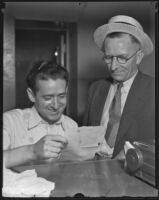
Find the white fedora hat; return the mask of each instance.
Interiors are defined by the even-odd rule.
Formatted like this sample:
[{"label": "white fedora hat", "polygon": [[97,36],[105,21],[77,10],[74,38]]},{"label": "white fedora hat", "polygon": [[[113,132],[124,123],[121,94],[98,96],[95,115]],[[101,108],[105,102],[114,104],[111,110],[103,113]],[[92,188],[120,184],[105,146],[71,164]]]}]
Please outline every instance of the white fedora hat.
[{"label": "white fedora hat", "polygon": [[150,38],[144,31],[141,25],[138,21],[131,17],[123,15],[117,15],[119,16],[115,16],[110,19],[107,24],[105,24],[97,28],[94,33],[94,40],[98,47],[103,51],[104,51],[103,45],[104,43],[104,41],[107,35],[113,32],[121,32],[130,34],[134,36],[140,43],[142,49],[145,55],[146,55],[150,54],[153,50],[153,44]]}]

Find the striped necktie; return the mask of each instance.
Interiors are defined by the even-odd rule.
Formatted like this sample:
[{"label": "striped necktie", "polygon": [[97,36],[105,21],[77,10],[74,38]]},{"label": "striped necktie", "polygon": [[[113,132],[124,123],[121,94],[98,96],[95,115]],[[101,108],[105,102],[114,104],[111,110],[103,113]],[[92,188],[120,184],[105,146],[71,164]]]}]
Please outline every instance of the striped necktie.
[{"label": "striped necktie", "polygon": [[117,88],[116,92],[109,109],[109,119],[106,132],[105,137],[106,140],[109,146],[112,148],[114,147],[117,134],[120,122],[121,114],[121,89],[123,85],[123,83],[119,83],[117,86]]}]

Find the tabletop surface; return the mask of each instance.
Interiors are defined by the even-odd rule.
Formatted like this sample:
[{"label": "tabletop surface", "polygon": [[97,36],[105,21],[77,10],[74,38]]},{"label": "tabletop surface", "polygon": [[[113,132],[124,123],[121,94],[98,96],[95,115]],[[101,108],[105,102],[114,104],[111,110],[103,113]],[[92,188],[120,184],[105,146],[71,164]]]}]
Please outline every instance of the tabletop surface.
[{"label": "tabletop surface", "polygon": [[51,194],[52,197],[71,197],[78,193],[80,193],[87,197],[105,197],[103,196],[112,197],[119,197],[123,196],[138,197],[158,197],[158,190],[152,186],[140,180],[133,176],[130,176],[123,168],[123,164],[121,161],[113,160],[98,160],[96,161],[69,162],[62,162],[58,163],[44,164],[28,166],[23,166],[15,167],[16,171],[23,171],[27,169],[36,169],[38,176],[45,178],[48,180],[55,182],[55,190]]}]

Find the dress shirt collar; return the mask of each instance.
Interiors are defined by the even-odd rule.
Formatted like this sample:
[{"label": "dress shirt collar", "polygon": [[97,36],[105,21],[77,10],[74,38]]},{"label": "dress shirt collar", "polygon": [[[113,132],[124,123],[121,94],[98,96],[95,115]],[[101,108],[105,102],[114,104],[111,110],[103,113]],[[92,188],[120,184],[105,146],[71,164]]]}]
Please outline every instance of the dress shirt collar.
[{"label": "dress shirt collar", "polygon": [[129,90],[138,72],[138,70],[131,78],[124,82],[123,83],[123,92],[127,93]]},{"label": "dress shirt collar", "polygon": [[[131,78],[124,82],[123,83],[123,87],[122,85],[121,92],[124,93],[128,93],[131,86],[138,72],[138,69],[137,71]],[[115,89],[114,90],[115,92],[117,88],[117,84],[119,84],[115,81],[112,80],[114,79],[108,79],[111,83],[111,87]]]},{"label": "dress shirt collar", "polygon": [[[31,129],[37,126],[41,123],[42,124],[47,124],[49,123],[45,121],[41,118],[36,109],[34,105],[31,109],[31,113],[29,118],[28,121],[28,129]],[[54,124],[58,125],[63,123],[64,117],[65,116],[61,115],[60,119],[55,123]]]}]

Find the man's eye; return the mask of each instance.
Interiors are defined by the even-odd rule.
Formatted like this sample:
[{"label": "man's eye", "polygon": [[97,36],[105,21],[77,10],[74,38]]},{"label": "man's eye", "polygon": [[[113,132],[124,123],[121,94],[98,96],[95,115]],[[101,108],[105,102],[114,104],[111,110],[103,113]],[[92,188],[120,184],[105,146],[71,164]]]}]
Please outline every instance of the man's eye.
[{"label": "man's eye", "polygon": [[118,59],[120,60],[124,60],[125,62],[126,58],[122,56],[119,56]]},{"label": "man's eye", "polygon": [[44,100],[49,101],[47,100],[51,100],[51,97],[44,97]]},{"label": "man's eye", "polygon": [[105,56],[105,59],[112,59],[113,56]]},{"label": "man's eye", "polygon": [[61,98],[65,98],[66,96],[66,94],[62,94],[58,96]]}]

